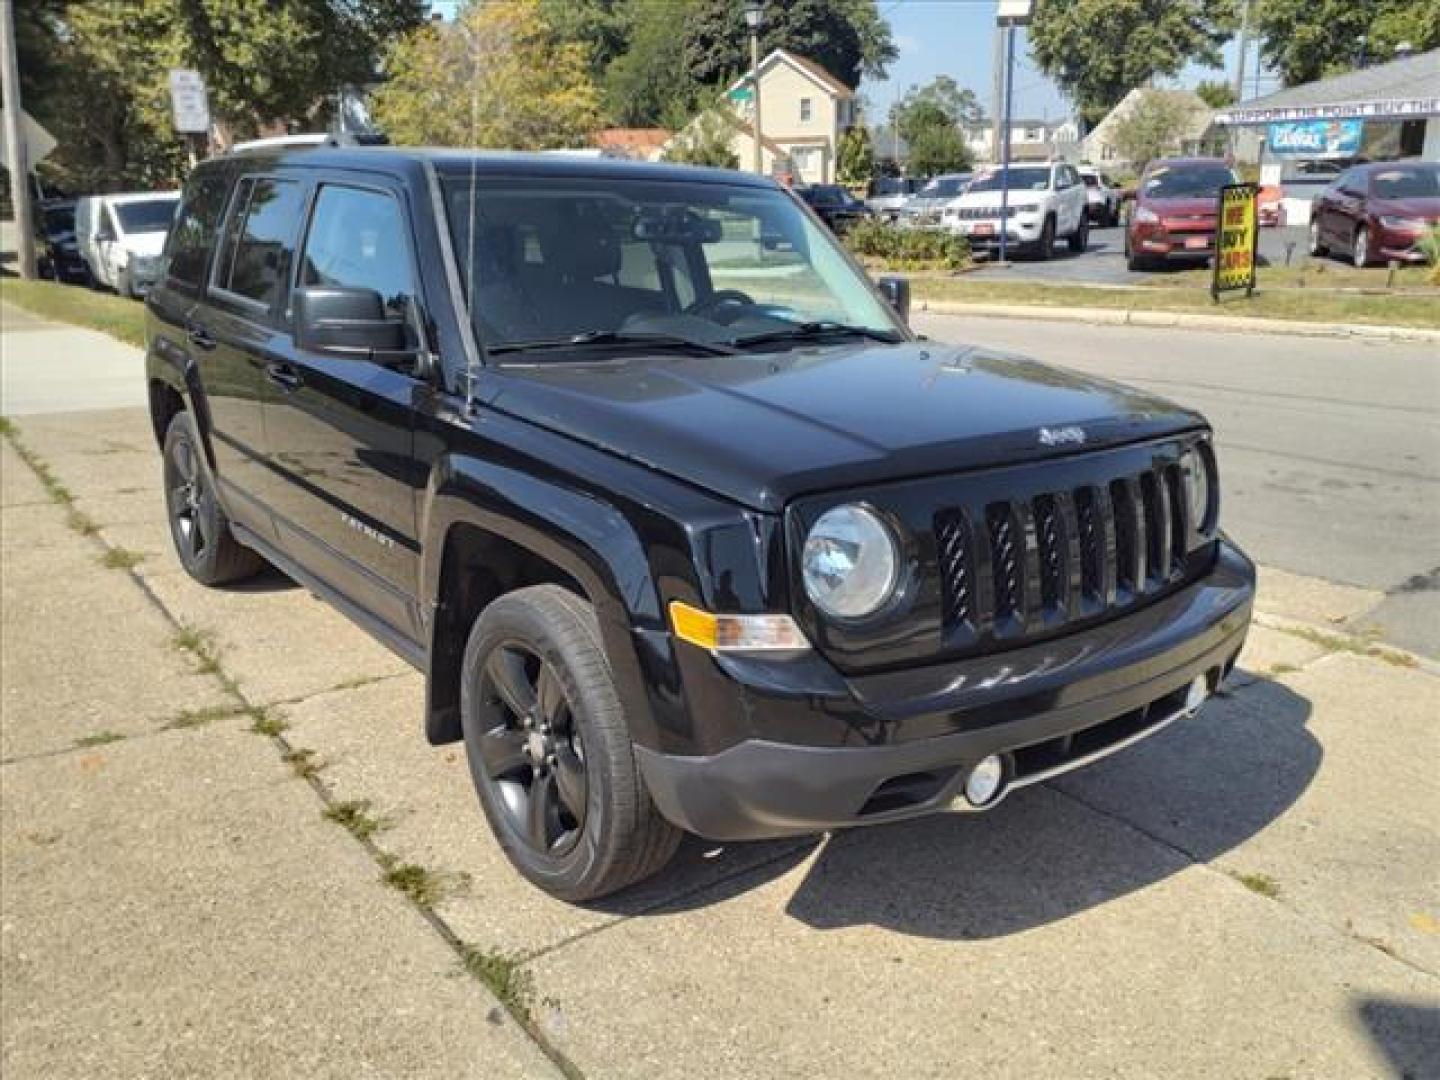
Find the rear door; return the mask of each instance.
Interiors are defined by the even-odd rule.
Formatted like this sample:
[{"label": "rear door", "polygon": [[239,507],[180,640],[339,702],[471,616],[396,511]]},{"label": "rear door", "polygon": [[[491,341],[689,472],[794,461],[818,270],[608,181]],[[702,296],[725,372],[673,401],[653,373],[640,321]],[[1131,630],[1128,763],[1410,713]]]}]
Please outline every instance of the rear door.
[{"label": "rear door", "polygon": [[[277,384],[264,406],[269,455],[267,491],[284,549],[298,562],[337,591],[414,640],[421,636],[414,598],[418,588],[417,496],[426,479],[413,457],[413,420],[417,395],[429,390],[411,361],[392,365],[298,350],[287,323],[284,357],[272,374]],[[379,179],[324,180],[315,187],[293,286],[344,286],[374,290],[383,298],[387,316],[404,325],[412,348],[421,342],[418,276],[404,186]]]},{"label": "rear door", "polygon": [[282,309],[309,186],[302,177],[255,174],[242,176],[235,186],[220,243],[210,271],[209,286],[201,302],[191,311],[186,328],[189,345],[201,368],[210,416],[211,439],[222,501],[231,517],[270,538],[274,538],[264,497],[266,486],[266,443],[262,404],[274,391],[272,368],[286,356]]}]

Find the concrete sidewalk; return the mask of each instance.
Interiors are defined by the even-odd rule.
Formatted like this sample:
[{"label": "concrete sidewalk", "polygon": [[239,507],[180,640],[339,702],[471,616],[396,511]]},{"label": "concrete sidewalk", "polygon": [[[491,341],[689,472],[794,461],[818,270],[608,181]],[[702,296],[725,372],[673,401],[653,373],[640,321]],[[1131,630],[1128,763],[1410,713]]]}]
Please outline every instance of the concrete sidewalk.
[{"label": "concrete sidewalk", "polygon": [[[1193,721],[1063,782],[1024,791],[989,816],[948,816],[804,841],[726,846],[688,842],[665,876],[587,909],[558,903],[522,883],[484,829],[459,747],[428,748],[420,732],[421,680],[331,610],[276,576],[234,590],[202,590],[171,556],[158,487],[158,459],[142,410],[22,417],[18,437],[66,486],[99,535],[78,537],[29,471],[4,450],[4,803],[3,1068],[6,1075],[529,1075],[553,1068],[482,986],[461,974],[451,943],[460,943],[550,1050],[587,1076],[1399,1077],[1440,1075],[1440,795],[1435,774],[1440,681],[1411,659],[1333,634],[1361,592],[1267,571],[1257,624],[1234,688]],[[294,777],[273,741],[250,733],[252,717],[199,718],[225,703],[264,705],[314,786]],[[424,886],[424,913],[380,882],[380,859]],[[322,814],[348,805],[372,831],[362,845]],[[171,648],[178,625],[200,632],[210,663]],[[132,572],[98,565],[106,546],[136,561]]]},{"label": "concrete sidewalk", "polygon": [[93,409],[137,407],[146,405],[143,352],[104,333],[46,321],[12,304],[0,303],[0,402],[0,415],[14,416]]}]

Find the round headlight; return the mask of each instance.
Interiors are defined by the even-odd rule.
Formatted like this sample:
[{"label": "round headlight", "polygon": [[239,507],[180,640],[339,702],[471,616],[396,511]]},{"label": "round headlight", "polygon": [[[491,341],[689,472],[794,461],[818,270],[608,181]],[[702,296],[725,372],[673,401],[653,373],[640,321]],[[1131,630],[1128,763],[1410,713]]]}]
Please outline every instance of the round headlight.
[{"label": "round headlight", "polygon": [[1181,459],[1181,466],[1188,505],[1190,522],[1197,531],[1205,528],[1210,507],[1210,493],[1209,476],[1205,461],[1200,451],[1193,449],[1186,452]]},{"label": "round headlight", "polygon": [[816,522],[805,541],[802,558],[803,579],[807,594],[820,610],[828,616],[850,619],[862,618],[875,612],[890,599],[897,585],[899,562],[896,546],[890,531],[876,514],[859,505],[843,505],[827,511]]}]

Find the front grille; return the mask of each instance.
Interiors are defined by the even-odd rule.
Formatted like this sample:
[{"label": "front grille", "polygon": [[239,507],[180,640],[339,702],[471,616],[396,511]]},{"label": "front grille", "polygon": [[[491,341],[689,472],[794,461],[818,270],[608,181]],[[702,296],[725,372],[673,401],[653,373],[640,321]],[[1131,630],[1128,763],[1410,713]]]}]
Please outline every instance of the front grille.
[{"label": "front grille", "polygon": [[[977,634],[1013,619],[1027,633],[1131,604],[1174,583],[1183,572],[1190,530],[1179,466],[1170,463],[1098,484],[1036,494],[1027,499],[992,502],[972,509],[948,508],[936,515],[935,523],[946,627],[964,625]],[[991,588],[976,587],[983,579]]]}]

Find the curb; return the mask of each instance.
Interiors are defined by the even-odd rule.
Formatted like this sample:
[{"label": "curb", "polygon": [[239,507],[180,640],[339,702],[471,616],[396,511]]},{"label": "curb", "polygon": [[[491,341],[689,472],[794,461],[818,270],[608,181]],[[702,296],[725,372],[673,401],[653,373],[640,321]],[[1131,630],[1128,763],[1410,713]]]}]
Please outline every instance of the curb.
[{"label": "curb", "polygon": [[1157,328],[1172,328],[1241,333],[1268,333],[1292,336],[1378,341],[1418,342],[1440,344],[1440,330],[1403,327],[1337,323],[1320,323],[1253,317],[1213,315],[1190,312],[1176,312],[1111,308],[1084,308],[1014,304],[968,303],[942,300],[932,301],[918,300],[917,311],[935,314]]}]

